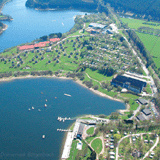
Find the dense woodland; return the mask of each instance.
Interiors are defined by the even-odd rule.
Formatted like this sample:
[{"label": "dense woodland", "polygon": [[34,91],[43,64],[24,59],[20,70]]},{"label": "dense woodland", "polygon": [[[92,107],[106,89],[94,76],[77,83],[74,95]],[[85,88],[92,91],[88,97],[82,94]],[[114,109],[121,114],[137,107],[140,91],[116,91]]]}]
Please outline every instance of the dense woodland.
[{"label": "dense woodland", "polygon": [[136,14],[145,15],[151,19],[159,20],[160,16],[160,1],[158,0],[102,0],[106,3],[110,3],[113,8],[114,6],[115,10],[117,10],[127,12],[129,11],[134,13]]},{"label": "dense woodland", "polygon": [[27,0],[26,5],[27,7],[38,8],[44,9],[49,8],[61,8],[59,9],[68,8],[81,8],[86,9],[84,8],[89,9],[95,9],[97,8],[97,4],[95,0],[85,0],[87,1],[79,0],[36,0],[38,1],[31,0]]},{"label": "dense woodland", "polygon": [[35,0],[37,1],[31,0],[27,0],[26,5],[28,7],[45,9],[48,8],[78,8],[85,9],[83,8],[90,9],[95,9],[99,8],[101,12],[101,8],[103,10],[105,9],[100,5],[103,1],[105,5],[108,3],[110,3],[112,7],[113,7],[116,9],[114,10],[127,12],[129,11],[134,13],[137,15],[145,15],[144,17],[148,18],[149,19],[159,20],[160,14],[160,1],[158,0],[102,0],[104,1],[96,0]]}]

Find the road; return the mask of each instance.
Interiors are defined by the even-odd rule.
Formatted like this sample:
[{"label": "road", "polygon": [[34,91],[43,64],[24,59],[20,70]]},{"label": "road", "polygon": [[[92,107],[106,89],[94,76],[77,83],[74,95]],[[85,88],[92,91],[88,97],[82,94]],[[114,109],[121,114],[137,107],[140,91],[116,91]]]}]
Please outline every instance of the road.
[{"label": "road", "polygon": [[159,141],[159,136],[158,136],[155,143],[145,155],[143,158],[144,160],[148,155],[149,157],[149,153],[153,151],[153,150],[157,145]]},{"label": "road", "polygon": [[[118,160],[119,155],[118,154],[119,150],[119,146],[120,144],[125,138],[139,135],[142,137],[142,135],[147,134],[154,134],[152,133],[141,133],[139,134],[130,134],[121,138],[117,144],[116,151],[116,160]],[[157,145],[159,141],[159,136],[158,136],[155,143],[145,155],[142,159],[144,159],[148,156],[151,151],[153,151],[153,150]]]}]

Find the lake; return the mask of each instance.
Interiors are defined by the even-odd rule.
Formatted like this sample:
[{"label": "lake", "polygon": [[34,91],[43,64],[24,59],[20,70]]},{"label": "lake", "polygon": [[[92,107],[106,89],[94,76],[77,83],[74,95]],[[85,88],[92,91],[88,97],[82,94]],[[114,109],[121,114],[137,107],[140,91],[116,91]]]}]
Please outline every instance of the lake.
[{"label": "lake", "polygon": [[[57,128],[61,128],[65,129],[69,127],[73,121],[60,122],[56,121],[58,116],[65,117],[76,117],[83,114],[108,114],[119,109],[124,109],[125,105],[122,103],[110,100],[92,93],[87,89],[77,84],[71,80],[66,80],[51,78],[35,78],[31,79],[26,79],[16,80],[9,82],[1,82],[0,85],[0,149],[0,159],[15,160],[47,160],[56,160],[60,158],[62,143],[65,133],[57,132]],[[25,0],[13,0],[5,5],[2,11],[4,14],[8,14],[12,16],[14,20],[10,22],[3,22],[8,25],[8,29],[0,36],[0,52],[8,48],[24,43],[29,42],[44,35],[47,35],[54,32],[61,32],[63,33],[70,30],[74,24],[74,16],[83,14],[85,13],[75,10],[59,11],[37,11],[33,9],[29,9],[25,7]],[[65,93],[72,95],[72,97],[64,96]],[[46,135],[46,139],[42,139],[42,135]],[[47,104],[46,108],[43,106]],[[34,109],[30,108],[34,107]]]},{"label": "lake", "polygon": [[[65,117],[76,117],[85,114],[109,114],[114,111],[118,109],[125,109],[125,104],[105,98],[92,93],[92,92],[71,80],[67,80],[51,78],[35,78],[31,79],[26,79],[16,80],[9,82],[1,82],[0,85],[0,129],[0,159],[24,160],[39,159],[55,160],[60,158],[60,150],[62,146],[62,141],[65,133],[57,132],[57,128],[67,129],[67,128],[73,121],[60,122],[56,120],[58,116]],[[64,96],[65,93],[72,95],[72,97]],[[33,106],[35,108],[29,111],[27,110]],[[46,135],[46,139],[42,139],[42,135]],[[47,108],[43,107],[47,103]],[[42,110],[39,113],[38,109]]]},{"label": "lake", "polygon": [[23,43],[30,42],[40,37],[45,35],[49,35],[51,33],[55,33],[59,32],[64,33],[68,31],[73,27],[74,23],[74,16],[77,15],[83,15],[86,13],[75,10],[57,11],[39,11],[32,9],[26,8],[25,5],[25,1],[27,0],[13,0],[5,5],[2,11],[3,14],[7,14],[11,16],[15,20],[8,22],[4,21],[3,23],[7,24],[9,28],[5,31],[4,31],[2,35],[0,35],[0,52],[1,52],[6,49]]}]

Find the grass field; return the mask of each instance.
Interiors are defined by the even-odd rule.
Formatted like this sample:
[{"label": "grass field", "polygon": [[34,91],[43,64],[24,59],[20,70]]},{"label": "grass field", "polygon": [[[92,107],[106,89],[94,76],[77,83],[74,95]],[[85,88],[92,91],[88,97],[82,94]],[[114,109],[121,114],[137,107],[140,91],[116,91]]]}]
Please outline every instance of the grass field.
[{"label": "grass field", "polygon": [[154,61],[157,67],[160,68],[160,62],[159,64],[160,60],[160,37],[159,37],[152,35],[142,33],[136,32],[136,33],[143,43],[146,48],[150,53],[151,54]]},{"label": "grass field", "polygon": [[[127,25],[128,23],[128,27],[135,29],[139,28],[140,27],[148,27],[156,29],[160,29],[160,24],[155,22],[148,22],[144,20],[135,19],[125,18],[121,18],[122,22],[126,23]],[[147,23],[148,24],[143,24],[143,23]],[[155,24],[155,26],[153,25],[150,24]]]},{"label": "grass field", "polygon": [[99,154],[101,152],[102,148],[102,140],[98,138],[94,140],[93,141],[91,145],[95,151],[95,152]]},{"label": "grass field", "polygon": [[90,127],[87,131],[88,136],[89,135],[92,135],[94,132],[94,127]]},{"label": "grass field", "polygon": [[[159,64],[160,60],[160,37],[148,34],[136,32],[136,33],[140,39],[143,43],[146,48],[150,53],[152,56],[155,63],[158,68],[160,68],[160,62]],[[138,29],[140,27],[147,27],[155,29],[160,29],[160,23],[152,22],[148,22],[143,20],[133,19],[125,18],[121,18],[122,22],[126,23],[127,24],[129,25],[127,26],[133,29]],[[143,23],[147,23],[148,24],[143,24]],[[153,25],[150,24],[155,24]]]}]

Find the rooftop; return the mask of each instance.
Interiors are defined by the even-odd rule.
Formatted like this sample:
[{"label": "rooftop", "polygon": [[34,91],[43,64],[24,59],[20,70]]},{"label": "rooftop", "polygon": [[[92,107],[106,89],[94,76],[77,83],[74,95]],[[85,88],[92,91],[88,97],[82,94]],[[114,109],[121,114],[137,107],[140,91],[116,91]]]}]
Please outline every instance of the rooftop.
[{"label": "rooftop", "polygon": [[146,120],[142,114],[141,114],[137,116],[137,119],[141,121],[142,121]]},{"label": "rooftop", "polygon": [[143,109],[142,112],[146,115],[150,115],[151,113],[150,109]]}]

